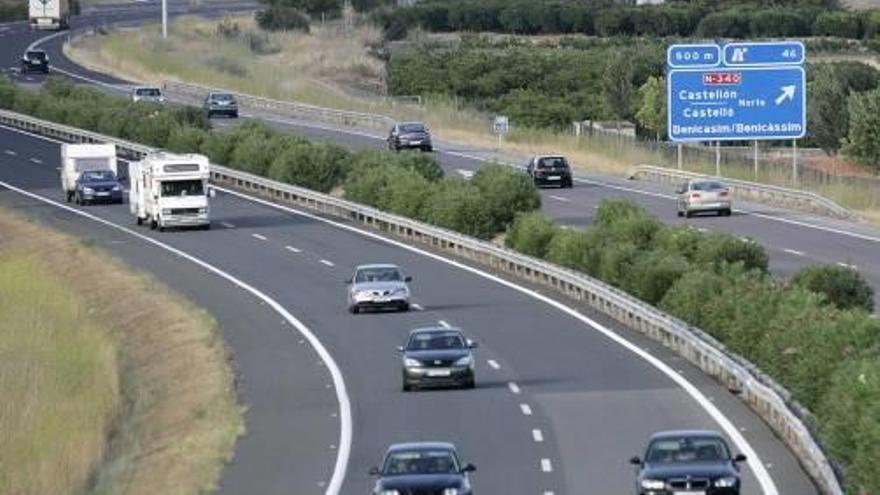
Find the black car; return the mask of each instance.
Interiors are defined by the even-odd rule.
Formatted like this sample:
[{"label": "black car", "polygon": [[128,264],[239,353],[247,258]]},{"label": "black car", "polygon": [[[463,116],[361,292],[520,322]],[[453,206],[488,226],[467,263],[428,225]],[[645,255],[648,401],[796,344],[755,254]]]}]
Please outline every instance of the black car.
[{"label": "black car", "polygon": [[45,51],[41,50],[29,50],[22,56],[21,63],[21,72],[26,73],[34,71],[41,72],[45,74],[49,74],[49,58]]},{"label": "black car", "polygon": [[454,445],[443,442],[397,443],[389,447],[385,455],[381,469],[377,467],[370,469],[370,474],[378,477],[372,493],[376,495],[473,495],[467,474],[477,469],[471,464],[461,466]]},{"label": "black car", "polygon": [[739,463],[747,460],[743,454],[731,456],[727,443],[720,433],[708,431],[670,431],[656,433],[651,438],[644,459],[635,456],[629,461],[638,467],[638,474],[636,482],[636,494],[641,495],[677,495],[681,494],[720,495],[739,495],[741,485]]},{"label": "black car", "polygon": [[573,182],[571,169],[565,157],[561,156],[535,156],[529,162],[527,166],[527,173],[534,181],[536,185],[557,185],[563,188],[569,188],[573,187]]},{"label": "black car", "polygon": [[225,115],[232,118],[238,118],[238,103],[234,95],[229,93],[210,92],[206,97],[203,106],[204,110],[209,118],[215,115]]},{"label": "black car", "polygon": [[119,203],[123,203],[123,194],[122,187],[118,179],[112,171],[106,170],[101,171],[86,171],[82,172],[76,182],[74,195],[76,204],[85,205],[98,202]]},{"label": "black car", "polygon": [[474,358],[472,350],[477,347],[476,343],[465,338],[459,329],[442,327],[436,328],[422,328],[411,331],[405,346],[398,347],[398,351],[402,354],[402,391],[409,391],[416,387],[431,386],[457,386],[467,388],[475,388]]},{"label": "black car", "polygon": [[423,123],[417,122],[410,122],[406,123],[397,123],[391,130],[387,139],[389,149],[396,151],[403,149],[420,149],[427,152],[433,151],[433,148],[429,129]]}]

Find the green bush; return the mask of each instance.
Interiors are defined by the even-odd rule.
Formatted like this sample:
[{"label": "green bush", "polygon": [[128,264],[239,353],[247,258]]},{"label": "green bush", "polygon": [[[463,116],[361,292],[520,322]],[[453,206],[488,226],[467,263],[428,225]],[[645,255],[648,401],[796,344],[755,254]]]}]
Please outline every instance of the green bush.
[{"label": "green bush", "polygon": [[307,33],[311,31],[308,17],[299,10],[295,8],[279,5],[273,5],[268,8],[255,13],[255,18],[260,28],[269,31],[276,31],[299,30]]},{"label": "green bush", "polygon": [[519,213],[508,231],[505,241],[506,246],[519,252],[542,259],[547,256],[549,246],[554,237],[560,229],[555,225],[553,221],[541,212],[530,212],[528,213]]},{"label": "green bush", "polygon": [[611,243],[603,246],[599,255],[596,275],[602,280],[617,287],[622,288],[626,286],[627,281],[630,277],[633,270],[635,262],[643,252],[640,251],[637,246],[629,243]]},{"label": "green bush", "polygon": [[269,168],[268,173],[269,178],[326,193],[331,191],[335,186],[341,183],[346,173],[346,166],[348,153],[343,149],[334,145],[303,142],[299,145],[288,148],[277,157]]},{"label": "green bush", "polygon": [[0,108],[9,109],[13,107],[16,95],[16,89],[14,84],[8,76],[2,75],[4,76],[0,76]]},{"label": "green bush", "polygon": [[861,22],[858,15],[854,13],[839,11],[833,11],[829,12],[824,12],[818,15],[812,26],[812,34],[815,36],[831,36],[852,39],[857,39],[861,37]]},{"label": "green bush", "polygon": [[598,246],[598,240],[595,235],[588,232],[560,228],[556,230],[547,247],[546,260],[575,270],[579,270],[591,275],[596,275],[599,265],[601,251]]},{"label": "green bush", "polygon": [[793,278],[792,282],[812,292],[822,295],[830,303],[843,310],[856,308],[860,308],[870,312],[874,310],[873,290],[863,275],[857,271],[848,268],[832,266],[807,266],[798,272]]},{"label": "green bush", "polygon": [[415,219],[422,218],[425,206],[433,192],[437,183],[432,183],[413,169],[403,168],[394,171],[393,179],[387,184],[383,191],[378,203],[379,208],[396,214]]},{"label": "green bush", "polygon": [[344,184],[345,196],[349,200],[375,207],[379,205],[385,190],[394,179],[395,174],[402,173],[403,170],[392,166],[374,166],[372,167],[355,169],[348,176]]},{"label": "green bush", "polygon": [[789,9],[774,8],[757,11],[751,17],[750,29],[752,37],[785,37],[808,36],[811,34],[811,27],[809,18],[804,14],[798,11]]},{"label": "green bush", "polygon": [[429,181],[435,181],[443,178],[444,174],[443,170],[433,155],[417,152],[403,152],[396,154],[381,152],[376,155],[383,161],[390,161],[401,168],[410,169],[417,173]]},{"label": "green bush", "polygon": [[593,221],[596,226],[601,227],[613,227],[619,222],[636,218],[646,218],[647,214],[641,206],[630,200],[616,198],[602,201],[597,210]]},{"label": "green bush", "polygon": [[751,35],[751,17],[748,11],[740,9],[711,13],[704,17],[700,22],[697,29],[697,35],[702,38],[745,38]]},{"label": "green bush", "polygon": [[714,233],[705,236],[702,240],[696,254],[695,261],[715,265],[740,263],[748,270],[758,270],[764,272],[768,270],[769,257],[761,245],[751,240],[743,240],[730,235]]},{"label": "green bush", "polygon": [[482,239],[489,239],[496,233],[486,200],[482,196],[478,188],[470,183],[458,178],[453,178],[440,181],[434,192],[426,202],[424,208],[424,220],[441,227],[456,231]]},{"label": "green bush", "polygon": [[181,126],[172,131],[168,139],[166,146],[170,151],[178,153],[194,153],[201,150],[203,141],[207,138],[208,133],[202,129],[189,126]]},{"label": "green bush", "polygon": [[659,303],[670,289],[690,268],[689,262],[682,255],[661,251],[653,251],[637,257],[629,273],[629,277],[625,280],[623,288],[633,295],[652,305]]},{"label": "green bush", "polygon": [[477,187],[487,206],[489,215],[492,220],[492,227],[494,231],[503,231],[509,226],[517,212],[527,212],[539,209],[541,202],[540,196],[533,182],[528,176],[505,165],[494,164],[479,169],[473,177],[472,184]]},{"label": "green bush", "polygon": [[28,6],[27,2],[21,1],[20,2],[8,3],[0,2],[0,22],[8,22],[27,19],[28,17]]},{"label": "green bush", "polygon": [[714,271],[708,271],[700,269],[693,269],[677,279],[664,295],[659,304],[660,308],[677,317],[699,328],[707,328],[708,316],[710,305],[716,296],[726,287],[728,280],[725,276]]}]

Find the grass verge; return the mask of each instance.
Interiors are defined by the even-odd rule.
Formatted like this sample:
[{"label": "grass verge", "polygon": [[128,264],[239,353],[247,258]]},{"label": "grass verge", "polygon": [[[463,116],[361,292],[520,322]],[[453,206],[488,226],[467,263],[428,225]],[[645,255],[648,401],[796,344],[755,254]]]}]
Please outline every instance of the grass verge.
[{"label": "grass verge", "polygon": [[0,492],[12,494],[195,494],[214,489],[225,461],[231,456],[236,438],[243,432],[242,408],[237,404],[233,375],[223,343],[211,317],[147,276],[134,273],[88,243],[53,231],[0,209],[0,314],[4,314],[4,328],[0,335],[0,388],[5,396],[0,411]]}]

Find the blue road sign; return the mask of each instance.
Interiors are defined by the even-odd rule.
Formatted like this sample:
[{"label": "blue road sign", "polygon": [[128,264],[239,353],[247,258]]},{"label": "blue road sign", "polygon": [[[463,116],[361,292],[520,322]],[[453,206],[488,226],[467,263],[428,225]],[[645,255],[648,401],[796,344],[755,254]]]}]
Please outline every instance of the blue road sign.
[{"label": "blue road sign", "polygon": [[795,41],[787,42],[754,42],[732,43],[723,46],[723,61],[726,66],[767,66],[790,65],[802,65],[805,60],[805,48],[803,43]]},{"label": "blue road sign", "polygon": [[683,68],[714,67],[719,65],[722,61],[721,50],[720,46],[711,44],[679,44],[670,46],[667,51],[667,63],[670,68]]},{"label": "blue road sign", "polygon": [[[758,140],[785,140],[802,138],[806,133],[806,88],[805,73],[802,64],[805,58],[803,45],[797,41],[776,43],[733,43],[722,47],[713,44],[697,45],[673,45],[667,52],[670,64],[667,74],[669,138],[674,141]],[[715,47],[722,60],[713,67],[696,67],[672,58],[679,53],[710,54]]]}]

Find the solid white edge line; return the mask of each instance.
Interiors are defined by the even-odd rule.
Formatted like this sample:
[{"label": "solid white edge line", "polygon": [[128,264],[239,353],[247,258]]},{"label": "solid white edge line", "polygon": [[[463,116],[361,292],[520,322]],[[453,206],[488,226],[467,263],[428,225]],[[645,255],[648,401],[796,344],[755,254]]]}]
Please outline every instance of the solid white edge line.
[{"label": "solid white edge line", "polygon": [[786,248],[785,250],[784,248],[784,252],[798,256],[804,256],[805,254],[804,252],[796,250]]},{"label": "solid white edge line", "polygon": [[545,303],[582,322],[646,361],[675,382],[716,422],[748,459],[747,463],[761,486],[764,495],[779,495],[778,489],[755,451],[745,438],[726,416],[692,384],[680,374],[654,356],[633,344],[628,340],[571,307],[550,298],[535,291],[484,271],[387,237],[330,219],[234,191],[220,186],[213,186],[217,189],[245,200],[311,219],[410,251],[460,269],[507,287]]},{"label": "solid white edge line", "polygon": [[523,415],[528,416],[532,416],[533,412],[531,408],[528,404],[523,403],[521,404],[520,405],[520,409]]},{"label": "solid white edge line", "polygon": [[257,297],[278,313],[289,323],[297,329],[301,335],[308,340],[330,372],[339,405],[340,432],[339,443],[333,474],[324,495],[339,495],[346,473],[351,451],[353,432],[351,405],[342,373],[336,362],[314,333],[279,303],[256,288],[226,272],[188,253],[150,237],[97,216],[68,206],[0,181],[0,186],[25,196],[118,230],[187,260],[224,279]]},{"label": "solid white edge line", "polygon": [[542,472],[547,473],[551,473],[553,470],[552,464],[549,458],[542,458],[540,462]]}]

